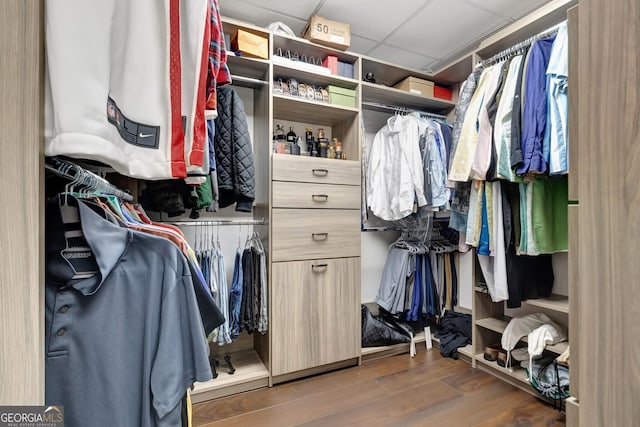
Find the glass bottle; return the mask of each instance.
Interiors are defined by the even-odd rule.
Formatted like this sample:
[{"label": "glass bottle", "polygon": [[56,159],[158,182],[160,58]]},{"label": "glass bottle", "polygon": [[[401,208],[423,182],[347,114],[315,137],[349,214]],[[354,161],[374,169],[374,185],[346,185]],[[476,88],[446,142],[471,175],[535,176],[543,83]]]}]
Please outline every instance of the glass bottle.
[{"label": "glass bottle", "polygon": [[290,130],[286,135],[286,141],[289,143],[294,143],[296,140],[297,135],[296,134],[294,131],[292,126],[290,126]]},{"label": "glass bottle", "polygon": [[313,140],[314,140],[312,128],[306,128],[305,131],[305,139],[307,150],[310,154],[311,156],[313,151]]}]

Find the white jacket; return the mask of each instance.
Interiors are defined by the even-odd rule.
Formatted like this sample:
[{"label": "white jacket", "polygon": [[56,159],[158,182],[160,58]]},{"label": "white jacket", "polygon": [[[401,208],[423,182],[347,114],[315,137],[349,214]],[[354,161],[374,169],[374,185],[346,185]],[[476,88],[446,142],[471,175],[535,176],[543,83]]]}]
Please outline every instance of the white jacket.
[{"label": "white jacket", "polygon": [[414,212],[414,203],[416,200],[419,207],[428,204],[424,195],[424,183],[423,168],[419,145],[419,137],[426,124],[414,116],[395,116],[388,119],[387,124],[375,136],[369,153],[367,173],[367,203],[372,213],[384,220],[391,221],[404,218]]}]

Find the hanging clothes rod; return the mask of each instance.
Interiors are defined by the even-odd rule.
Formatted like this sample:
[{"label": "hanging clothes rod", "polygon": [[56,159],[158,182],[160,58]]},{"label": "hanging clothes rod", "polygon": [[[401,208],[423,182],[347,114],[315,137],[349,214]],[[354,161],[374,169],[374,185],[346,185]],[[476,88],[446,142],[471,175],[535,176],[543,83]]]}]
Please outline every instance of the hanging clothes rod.
[{"label": "hanging clothes rod", "polygon": [[491,57],[478,63],[477,66],[485,67],[511,57],[518,53],[523,49],[530,46],[537,41],[551,37],[557,33],[560,27],[566,20],[549,29],[527,39],[499,52]]},{"label": "hanging clothes rod", "polygon": [[250,225],[266,225],[267,221],[263,218],[262,219],[242,220],[227,219],[198,221],[199,220],[189,221],[181,221],[171,222],[171,224],[178,226],[222,226],[233,225],[237,226]]},{"label": "hanging clothes rod", "polygon": [[118,188],[103,178],[92,172],[85,169],[70,161],[61,159],[57,157],[48,157],[45,163],[45,169],[50,171],[59,176],[67,179],[71,181],[70,186],[72,188],[76,186],[84,190],[90,191],[106,195],[112,195],[125,201],[133,201],[133,196],[125,191]]},{"label": "hanging clothes rod", "polygon": [[437,120],[441,120],[446,121],[447,117],[444,115],[434,113],[426,112],[406,107],[398,106],[392,106],[390,105],[371,102],[362,102],[363,109],[365,108],[376,111],[391,111],[401,113],[416,113],[425,118],[429,118]]},{"label": "hanging clothes rod", "polygon": [[235,82],[239,82],[249,84],[256,86],[262,86],[267,85],[270,83],[269,82],[262,80],[254,78],[237,75],[231,75],[232,84]]}]

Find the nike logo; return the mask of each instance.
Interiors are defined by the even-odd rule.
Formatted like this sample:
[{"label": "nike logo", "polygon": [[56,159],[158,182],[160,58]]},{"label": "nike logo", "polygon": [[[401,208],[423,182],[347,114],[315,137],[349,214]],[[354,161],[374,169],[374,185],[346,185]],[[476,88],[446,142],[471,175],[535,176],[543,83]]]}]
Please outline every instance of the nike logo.
[{"label": "nike logo", "polygon": [[138,136],[141,138],[147,138],[155,135],[153,134],[144,134],[140,132]]}]

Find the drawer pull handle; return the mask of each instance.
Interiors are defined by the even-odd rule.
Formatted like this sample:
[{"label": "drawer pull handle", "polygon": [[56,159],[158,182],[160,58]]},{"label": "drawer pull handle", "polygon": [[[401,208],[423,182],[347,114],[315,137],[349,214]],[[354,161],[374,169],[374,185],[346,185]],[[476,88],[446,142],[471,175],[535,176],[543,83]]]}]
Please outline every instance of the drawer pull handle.
[{"label": "drawer pull handle", "polygon": [[327,240],[328,238],[328,233],[312,233],[312,239],[316,241],[321,240]]},{"label": "drawer pull handle", "polygon": [[311,266],[313,272],[323,272],[327,270],[328,266],[328,264],[314,264]]},{"label": "drawer pull handle", "polygon": [[312,171],[313,175],[320,176],[327,176],[329,171],[330,170],[326,169],[322,168],[324,169],[312,169]]},{"label": "drawer pull handle", "polygon": [[328,195],[324,194],[316,194],[312,195],[312,200],[316,202],[327,202],[328,200]]}]

